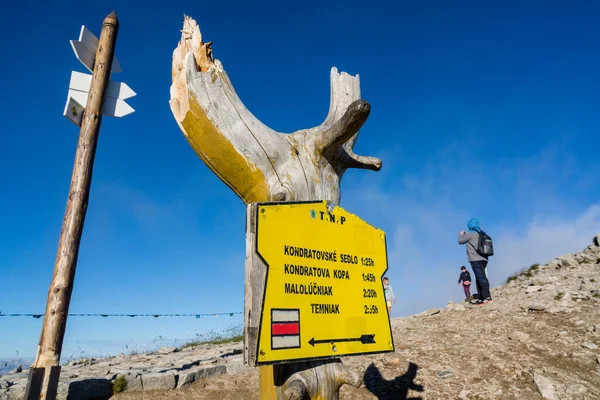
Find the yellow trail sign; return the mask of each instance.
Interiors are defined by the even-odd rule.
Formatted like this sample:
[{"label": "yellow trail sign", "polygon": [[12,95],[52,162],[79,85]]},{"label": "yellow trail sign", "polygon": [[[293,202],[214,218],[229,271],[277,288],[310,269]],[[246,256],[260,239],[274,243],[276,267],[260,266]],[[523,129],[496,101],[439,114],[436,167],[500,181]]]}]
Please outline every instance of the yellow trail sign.
[{"label": "yellow trail sign", "polygon": [[394,347],[382,279],[387,269],[386,234],[340,207],[329,210],[325,201],[290,203],[253,203],[248,206],[247,219],[247,236],[245,322],[245,360],[248,365],[256,365],[331,358],[341,356],[394,351]]}]

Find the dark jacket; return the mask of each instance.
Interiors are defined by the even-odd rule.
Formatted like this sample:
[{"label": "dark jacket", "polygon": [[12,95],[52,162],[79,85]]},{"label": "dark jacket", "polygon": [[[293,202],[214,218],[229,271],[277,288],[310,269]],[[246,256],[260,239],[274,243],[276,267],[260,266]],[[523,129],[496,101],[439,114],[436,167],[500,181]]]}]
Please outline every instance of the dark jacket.
[{"label": "dark jacket", "polygon": [[459,283],[467,281],[471,282],[471,276],[469,272],[467,271],[463,272],[461,272],[458,282]]}]

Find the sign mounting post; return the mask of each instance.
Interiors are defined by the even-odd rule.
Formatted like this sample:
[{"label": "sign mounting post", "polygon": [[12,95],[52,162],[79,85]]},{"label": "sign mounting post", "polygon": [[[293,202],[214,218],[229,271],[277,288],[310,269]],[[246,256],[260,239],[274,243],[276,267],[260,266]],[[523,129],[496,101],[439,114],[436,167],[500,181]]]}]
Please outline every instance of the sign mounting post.
[{"label": "sign mounting post", "polygon": [[[93,51],[94,57],[90,58],[89,50],[84,62],[82,57],[78,57],[93,73],[85,104],[72,104],[76,111],[81,111],[85,107],[81,120],[81,126],[70,188],[60,236],[52,280],[50,285],[40,340],[35,361],[30,371],[25,396],[25,400],[55,400],[60,372],[60,360],[76,267],[80,242],[87,208],[92,177],[93,166],[107,88],[109,84],[111,68],[114,64],[114,52],[119,25],[117,14],[113,12],[104,19],[99,41]],[[90,43],[89,35],[85,36],[82,28],[82,35]],[[87,43],[84,47],[88,50]]]}]

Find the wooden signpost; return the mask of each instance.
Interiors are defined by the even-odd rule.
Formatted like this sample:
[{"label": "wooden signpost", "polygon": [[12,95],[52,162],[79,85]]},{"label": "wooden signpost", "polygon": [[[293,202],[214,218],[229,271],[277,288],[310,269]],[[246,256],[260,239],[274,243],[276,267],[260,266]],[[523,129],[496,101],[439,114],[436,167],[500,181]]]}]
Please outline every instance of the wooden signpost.
[{"label": "wooden signpost", "polygon": [[[262,123],[248,111],[237,95],[221,63],[213,59],[212,42],[204,43],[197,22],[185,16],[181,39],[173,54],[172,64],[171,109],[178,124],[191,146],[207,166],[250,207],[248,223],[253,226],[252,216],[258,206],[250,203],[316,201],[329,201],[333,206],[340,203],[340,181],[345,171],[350,168],[377,170],[381,169],[381,160],[355,154],[353,150],[359,130],[369,115],[370,104],[361,99],[359,78],[331,69],[331,98],[328,116],[321,125],[289,134],[276,132]],[[346,383],[359,387],[362,377],[344,366],[331,345],[331,337],[311,336],[305,345],[302,334],[304,314],[302,310],[313,306],[305,304],[296,314],[289,303],[279,310],[274,306],[269,310],[254,306],[246,317],[245,332],[246,360],[261,365],[260,348],[252,354],[252,343],[273,343],[273,329],[280,333],[300,330],[300,349],[287,349],[287,356],[277,357],[272,349],[264,356],[276,365],[259,366],[260,399],[311,399],[334,400],[338,398],[339,388]],[[353,341],[333,342],[339,352],[352,353],[382,346],[379,350],[393,349],[378,318],[360,318],[364,328],[342,338]],[[265,281],[258,279],[245,281],[246,303],[255,305],[260,302],[261,285],[264,294]],[[247,237],[246,259],[255,257],[256,250],[252,243],[260,233],[250,228]],[[371,305],[383,308],[379,282],[362,287],[374,290],[378,297]],[[259,333],[261,314],[263,323],[270,323],[271,335],[262,337]],[[380,251],[379,256],[373,257],[379,269],[385,265]],[[295,338],[276,339],[278,345],[290,344]],[[270,267],[282,268],[283,258]],[[334,269],[332,265],[320,264],[321,268]],[[304,350],[309,360],[300,361]],[[270,301],[268,283],[265,301]],[[294,231],[296,226],[288,225],[288,231]],[[347,300],[339,298],[340,307]],[[346,315],[357,315],[354,309]],[[337,336],[342,331],[330,330]],[[272,312],[265,318],[263,311]]]},{"label": "wooden signpost", "polygon": [[50,285],[40,340],[35,361],[30,370],[25,396],[25,400],[52,400],[56,398],[60,369],[60,359],[73,287],[79,249],[89,197],[95,154],[105,101],[110,79],[111,69],[114,65],[114,52],[119,25],[116,13],[112,12],[104,19],[99,41],[83,26],[78,44],[73,47],[77,57],[93,74],[89,81],[89,86],[73,88],[77,92],[86,93],[77,103],[70,95],[67,104],[68,118],[81,126],[68,198],[60,236],[52,280]]}]

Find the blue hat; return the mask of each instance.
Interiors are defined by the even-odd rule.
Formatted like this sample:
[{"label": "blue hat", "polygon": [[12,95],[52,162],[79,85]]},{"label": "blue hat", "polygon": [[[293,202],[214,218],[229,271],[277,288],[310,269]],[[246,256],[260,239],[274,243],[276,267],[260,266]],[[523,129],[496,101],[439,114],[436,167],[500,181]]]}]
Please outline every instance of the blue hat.
[{"label": "blue hat", "polygon": [[471,231],[479,231],[480,229],[479,221],[477,218],[473,218],[471,219],[470,219],[467,225],[468,229]]}]

